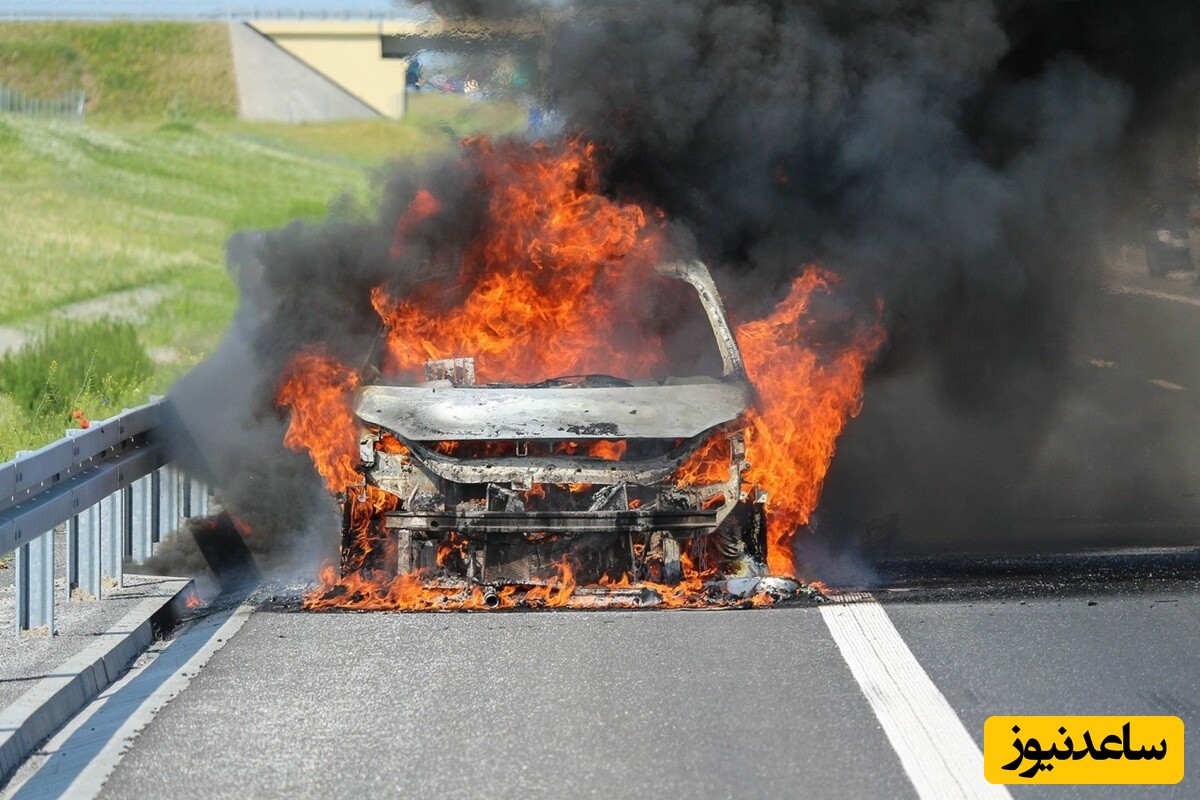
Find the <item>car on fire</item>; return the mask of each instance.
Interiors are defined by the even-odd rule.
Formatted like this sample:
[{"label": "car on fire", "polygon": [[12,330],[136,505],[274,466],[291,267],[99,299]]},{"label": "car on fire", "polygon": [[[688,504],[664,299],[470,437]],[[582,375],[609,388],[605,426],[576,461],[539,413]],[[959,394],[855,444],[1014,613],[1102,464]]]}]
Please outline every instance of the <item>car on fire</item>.
[{"label": "car on fire", "polygon": [[[360,389],[354,410],[360,423],[360,468],[367,483],[390,495],[392,506],[381,518],[387,571],[482,586],[490,605],[500,587],[544,585],[561,576],[561,564],[569,557],[576,582],[588,585],[625,575],[638,582],[678,584],[687,566],[731,580],[765,575],[765,492],[742,482],[748,466],[740,425],[754,394],[712,276],[700,261],[659,264],[657,276],[690,285],[703,310],[720,359],[720,375],[636,380],[601,374],[553,377],[533,384],[476,383],[473,357],[426,361],[425,381],[407,386],[381,380]],[[345,535],[352,536],[348,510]]]}]

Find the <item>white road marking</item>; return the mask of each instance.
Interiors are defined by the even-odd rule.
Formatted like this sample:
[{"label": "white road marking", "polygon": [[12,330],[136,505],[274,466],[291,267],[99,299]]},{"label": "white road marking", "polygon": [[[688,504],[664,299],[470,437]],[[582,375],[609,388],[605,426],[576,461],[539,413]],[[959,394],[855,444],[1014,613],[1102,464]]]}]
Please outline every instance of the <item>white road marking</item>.
[{"label": "white road marking", "polygon": [[1111,294],[1137,295],[1200,307],[1200,298],[1167,293],[1123,284],[1105,283],[1105,289]]},{"label": "white road marking", "polygon": [[46,757],[39,767],[8,787],[3,796],[15,800],[50,797],[92,798],[96,796],[136,737],[162,707],[181,692],[204,665],[240,628],[254,611],[253,605],[244,604],[227,613],[217,614],[200,621],[173,641],[148,663],[136,666],[102,693],[52,737],[39,752]]},{"label": "white road marking", "polygon": [[928,676],[880,606],[869,593],[831,595],[832,603],[821,607],[822,616],[848,666],[870,704],[921,800],[971,798],[987,800],[1012,800],[1006,787],[988,783],[984,777],[982,752],[944,696]]}]

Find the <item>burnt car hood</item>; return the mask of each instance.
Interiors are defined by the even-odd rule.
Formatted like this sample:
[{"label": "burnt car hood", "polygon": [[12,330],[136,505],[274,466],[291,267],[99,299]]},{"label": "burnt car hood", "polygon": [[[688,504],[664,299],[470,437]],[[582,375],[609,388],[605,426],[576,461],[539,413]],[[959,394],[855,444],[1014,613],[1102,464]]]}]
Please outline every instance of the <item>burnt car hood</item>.
[{"label": "burnt car hood", "polygon": [[716,381],[708,382],[682,382],[660,385],[597,388],[593,387],[405,386],[376,385],[363,388],[355,412],[364,422],[382,427],[409,441],[549,440],[644,439],[689,439],[739,417],[750,402],[750,388],[741,381]]}]

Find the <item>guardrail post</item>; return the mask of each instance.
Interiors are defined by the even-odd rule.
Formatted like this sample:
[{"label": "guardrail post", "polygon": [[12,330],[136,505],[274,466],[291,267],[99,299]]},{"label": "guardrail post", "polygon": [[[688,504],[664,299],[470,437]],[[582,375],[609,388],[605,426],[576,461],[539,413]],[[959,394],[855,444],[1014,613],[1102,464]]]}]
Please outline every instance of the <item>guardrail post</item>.
[{"label": "guardrail post", "polygon": [[121,547],[122,559],[128,559],[133,557],[134,543],[134,507],[133,486],[121,487],[119,494],[119,509],[121,525]]},{"label": "guardrail post", "polygon": [[16,597],[17,601],[16,632],[18,636],[23,632],[44,628],[47,634],[54,635],[54,532],[50,531],[19,547],[16,553]]},{"label": "guardrail post", "polygon": [[124,492],[117,492],[103,499],[99,504],[101,511],[101,550],[102,578],[107,578],[118,586],[123,586],[123,554],[122,519]]},{"label": "guardrail post", "polygon": [[80,583],[80,519],[77,514],[67,522],[66,545],[66,567],[65,596],[69,602],[72,598],[73,591]]},{"label": "guardrail post", "polygon": [[[102,572],[101,556],[102,546],[102,513],[99,505],[94,505],[75,518],[77,522],[77,555],[75,559],[76,583],[68,587],[73,599],[99,600],[101,594]],[[78,595],[73,592],[76,588],[80,590]]]},{"label": "guardrail post", "polygon": [[189,494],[189,500],[188,505],[189,517],[207,517],[209,512],[209,491],[206,484],[196,479],[188,478]]},{"label": "guardrail post", "polygon": [[151,545],[156,544],[161,540],[162,528],[162,489],[163,485],[162,470],[158,469],[149,475],[150,483],[149,491],[151,503],[149,525]]},{"label": "guardrail post", "polygon": [[160,536],[169,535],[174,532],[181,526],[184,516],[184,482],[182,473],[175,466],[167,465],[161,469],[160,516]]},{"label": "guardrail post", "polygon": [[129,487],[131,508],[129,518],[129,525],[125,537],[129,544],[128,556],[138,563],[144,563],[152,554],[154,535],[154,482],[152,476],[146,476],[136,481]]},{"label": "guardrail post", "polygon": [[99,599],[102,595],[103,583],[106,578],[117,586],[123,585],[123,562],[124,550],[122,517],[126,508],[125,491],[119,491],[105,498],[89,509],[85,515],[80,515],[78,586],[85,594],[85,599]]}]

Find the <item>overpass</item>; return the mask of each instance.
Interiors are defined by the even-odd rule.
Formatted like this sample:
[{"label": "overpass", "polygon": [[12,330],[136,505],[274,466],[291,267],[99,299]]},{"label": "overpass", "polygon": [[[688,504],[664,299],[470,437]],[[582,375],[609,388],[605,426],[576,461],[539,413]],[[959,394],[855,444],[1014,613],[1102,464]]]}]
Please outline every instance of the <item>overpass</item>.
[{"label": "overpass", "polygon": [[242,118],[294,122],[377,117],[400,118],[405,112],[409,68],[417,54],[424,52],[452,53],[477,59],[490,58],[500,51],[527,65],[529,71],[536,70],[541,48],[541,37],[538,26],[525,23],[444,23],[438,20],[349,20],[261,19],[229,23],[239,98],[239,111]]}]

